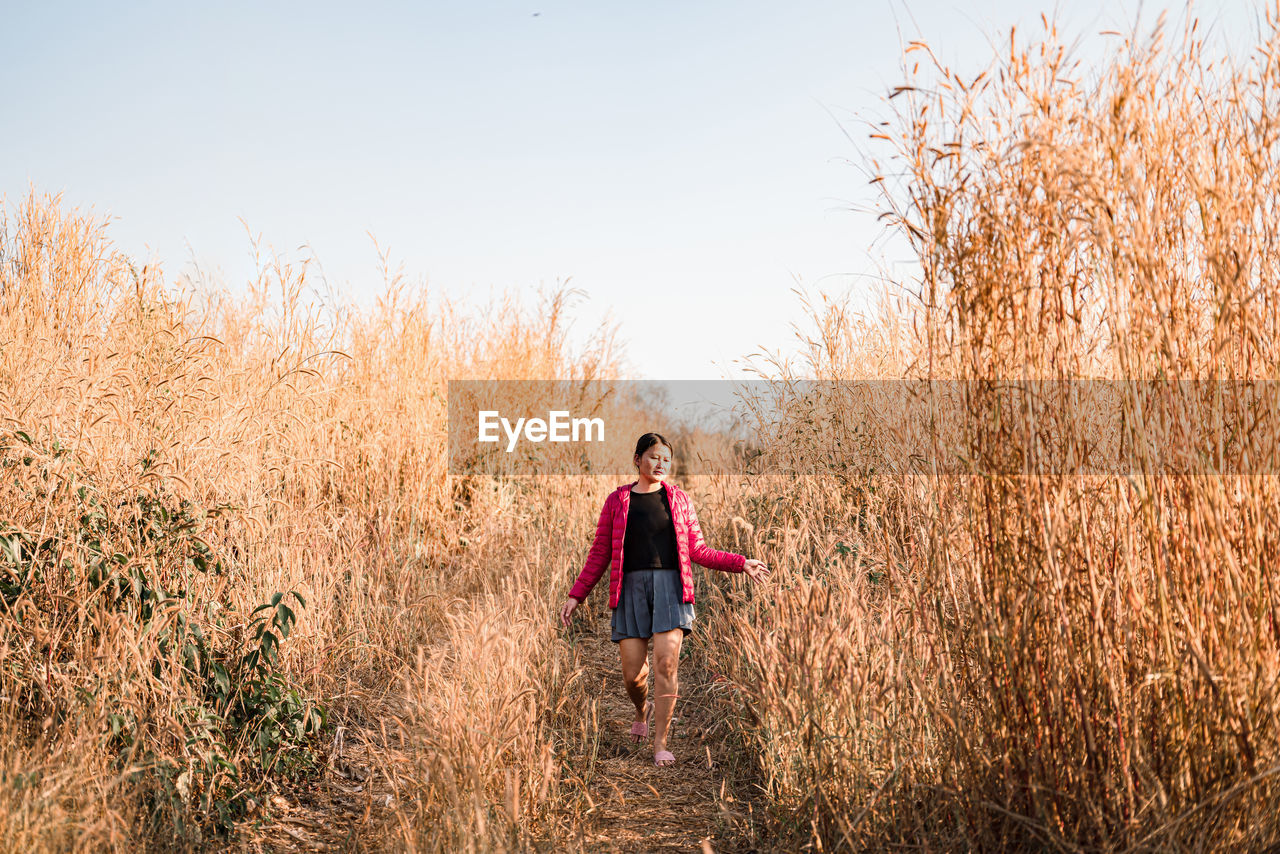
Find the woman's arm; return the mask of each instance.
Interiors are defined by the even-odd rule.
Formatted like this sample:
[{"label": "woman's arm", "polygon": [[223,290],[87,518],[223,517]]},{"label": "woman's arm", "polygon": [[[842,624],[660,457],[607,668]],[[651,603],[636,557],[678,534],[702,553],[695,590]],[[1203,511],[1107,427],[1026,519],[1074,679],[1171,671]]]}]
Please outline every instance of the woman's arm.
[{"label": "woman's arm", "polygon": [[584,601],[607,567],[611,557],[612,533],[615,504],[614,493],[606,499],[600,514],[594,539],[583,568],[569,594],[580,602]]},{"label": "woman's arm", "polygon": [[744,555],[712,549],[705,543],[691,498],[688,502],[689,515],[688,538],[689,555],[693,561],[705,567],[727,572],[743,572],[747,559]]}]

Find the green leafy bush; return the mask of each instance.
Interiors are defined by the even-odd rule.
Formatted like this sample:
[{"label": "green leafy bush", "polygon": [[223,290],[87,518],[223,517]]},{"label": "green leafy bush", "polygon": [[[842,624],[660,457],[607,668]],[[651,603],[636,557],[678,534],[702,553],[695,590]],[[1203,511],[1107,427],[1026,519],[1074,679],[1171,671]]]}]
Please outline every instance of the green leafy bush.
[{"label": "green leafy bush", "polygon": [[[249,576],[236,547],[217,550],[208,542],[213,520],[237,512],[230,504],[204,509],[161,490],[104,496],[75,465],[53,468],[67,453],[55,443],[42,448],[25,433],[12,434],[30,452],[0,454],[0,469],[16,472],[9,484],[33,500],[58,498],[63,512],[39,534],[12,522],[0,522],[0,637],[34,654],[10,657],[0,671],[0,686],[31,719],[61,726],[74,719],[100,727],[101,744],[128,785],[143,792],[151,831],[189,839],[223,832],[244,815],[263,785],[303,777],[317,770],[316,744],[327,720],[324,706],[304,696],[281,667],[281,649],[298,623],[296,610],[307,605],[298,591],[278,592],[246,615],[225,595]],[[123,624],[137,640],[139,666],[125,663],[86,674],[76,663],[107,625],[116,633]],[[74,611],[79,637],[57,642],[40,626],[69,625]],[[54,670],[74,684],[73,693],[56,691]],[[145,475],[156,459],[149,453],[138,468]]]}]

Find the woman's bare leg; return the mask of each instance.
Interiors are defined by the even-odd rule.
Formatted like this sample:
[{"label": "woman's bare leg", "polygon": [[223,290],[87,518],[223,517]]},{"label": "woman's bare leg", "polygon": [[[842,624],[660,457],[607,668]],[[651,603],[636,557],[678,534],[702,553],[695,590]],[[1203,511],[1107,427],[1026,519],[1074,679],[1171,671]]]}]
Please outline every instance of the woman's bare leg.
[{"label": "woman's bare leg", "polygon": [[636,710],[634,720],[638,722],[646,720],[645,711],[648,688],[648,666],[647,662],[648,638],[624,638],[619,641],[619,649],[625,689]]},{"label": "woman's bare leg", "polygon": [[683,638],[683,629],[677,628],[669,631],[654,634],[655,696],[655,709],[656,729],[654,745],[655,753],[667,749],[667,736],[675,705],[678,691],[678,681],[677,674],[680,650]]}]

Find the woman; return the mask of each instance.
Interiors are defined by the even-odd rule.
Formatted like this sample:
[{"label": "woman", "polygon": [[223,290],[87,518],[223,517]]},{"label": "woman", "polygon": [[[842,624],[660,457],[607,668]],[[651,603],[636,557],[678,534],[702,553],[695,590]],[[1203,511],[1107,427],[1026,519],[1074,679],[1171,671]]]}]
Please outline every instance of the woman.
[{"label": "woman", "polygon": [[770,573],[764,562],[706,546],[691,499],[681,488],[663,482],[671,467],[672,445],[658,433],[646,433],[638,440],[633,460],[639,479],[616,489],[605,501],[586,562],[561,610],[562,623],[567,626],[573,614],[609,565],[610,606],[613,610],[612,641],[618,642],[625,689],[636,710],[631,732],[634,741],[641,742],[650,734],[646,717],[648,638],[653,638],[656,683],[654,763],[660,766],[674,763],[675,756],[665,748],[677,694],[677,670],[682,639],[692,630],[694,593],[691,563],[728,572],[744,572],[754,581],[766,580]]}]

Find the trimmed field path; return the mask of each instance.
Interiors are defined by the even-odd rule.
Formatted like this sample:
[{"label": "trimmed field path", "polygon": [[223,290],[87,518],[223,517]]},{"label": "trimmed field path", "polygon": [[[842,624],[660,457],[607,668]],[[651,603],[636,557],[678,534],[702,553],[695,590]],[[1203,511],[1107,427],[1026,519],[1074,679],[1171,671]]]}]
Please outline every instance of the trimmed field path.
[{"label": "trimmed field path", "polygon": [[[571,772],[589,781],[587,810],[576,817],[575,838],[538,841],[533,848],[538,852],[609,852],[613,854],[665,854],[669,852],[732,854],[766,851],[752,843],[751,827],[759,806],[747,798],[749,786],[734,781],[725,739],[729,722],[717,716],[717,692],[729,691],[731,686],[706,671],[699,632],[688,636],[682,650],[678,701],[668,746],[678,759],[674,766],[653,766],[653,738],[637,745],[628,734],[634,711],[623,691],[617,645],[609,641],[608,617],[578,628],[573,637],[589,696],[595,701],[600,726],[596,756],[565,757]],[[384,850],[392,841],[380,836],[388,831],[387,819],[398,807],[378,763],[378,732],[345,727],[329,747],[325,772],[319,779],[271,797],[264,827],[232,850],[255,854],[322,851],[357,852]],[[650,676],[650,698],[656,693]]]},{"label": "trimmed field path", "polygon": [[[679,697],[668,746],[677,759],[676,765],[658,767],[653,764],[653,738],[636,745],[628,734],[635,710],[623,692],[617,646],[608,639],[608,622],[578,639],[579,652],[591,692],[598,698],[600,715],[600,749],[588,796],[594,804],[579,827],[581,851],[644,854],[663,852],[756,852],[748,838],[754,807],[734,790],[726,768],[725,723],[715,721],[713,692],[728,690],[726,683],[716,681],[701,665],[701,644],[695,631],[683,644],[679,676]],[[650,676],[650,698],[656,693]]]}]

